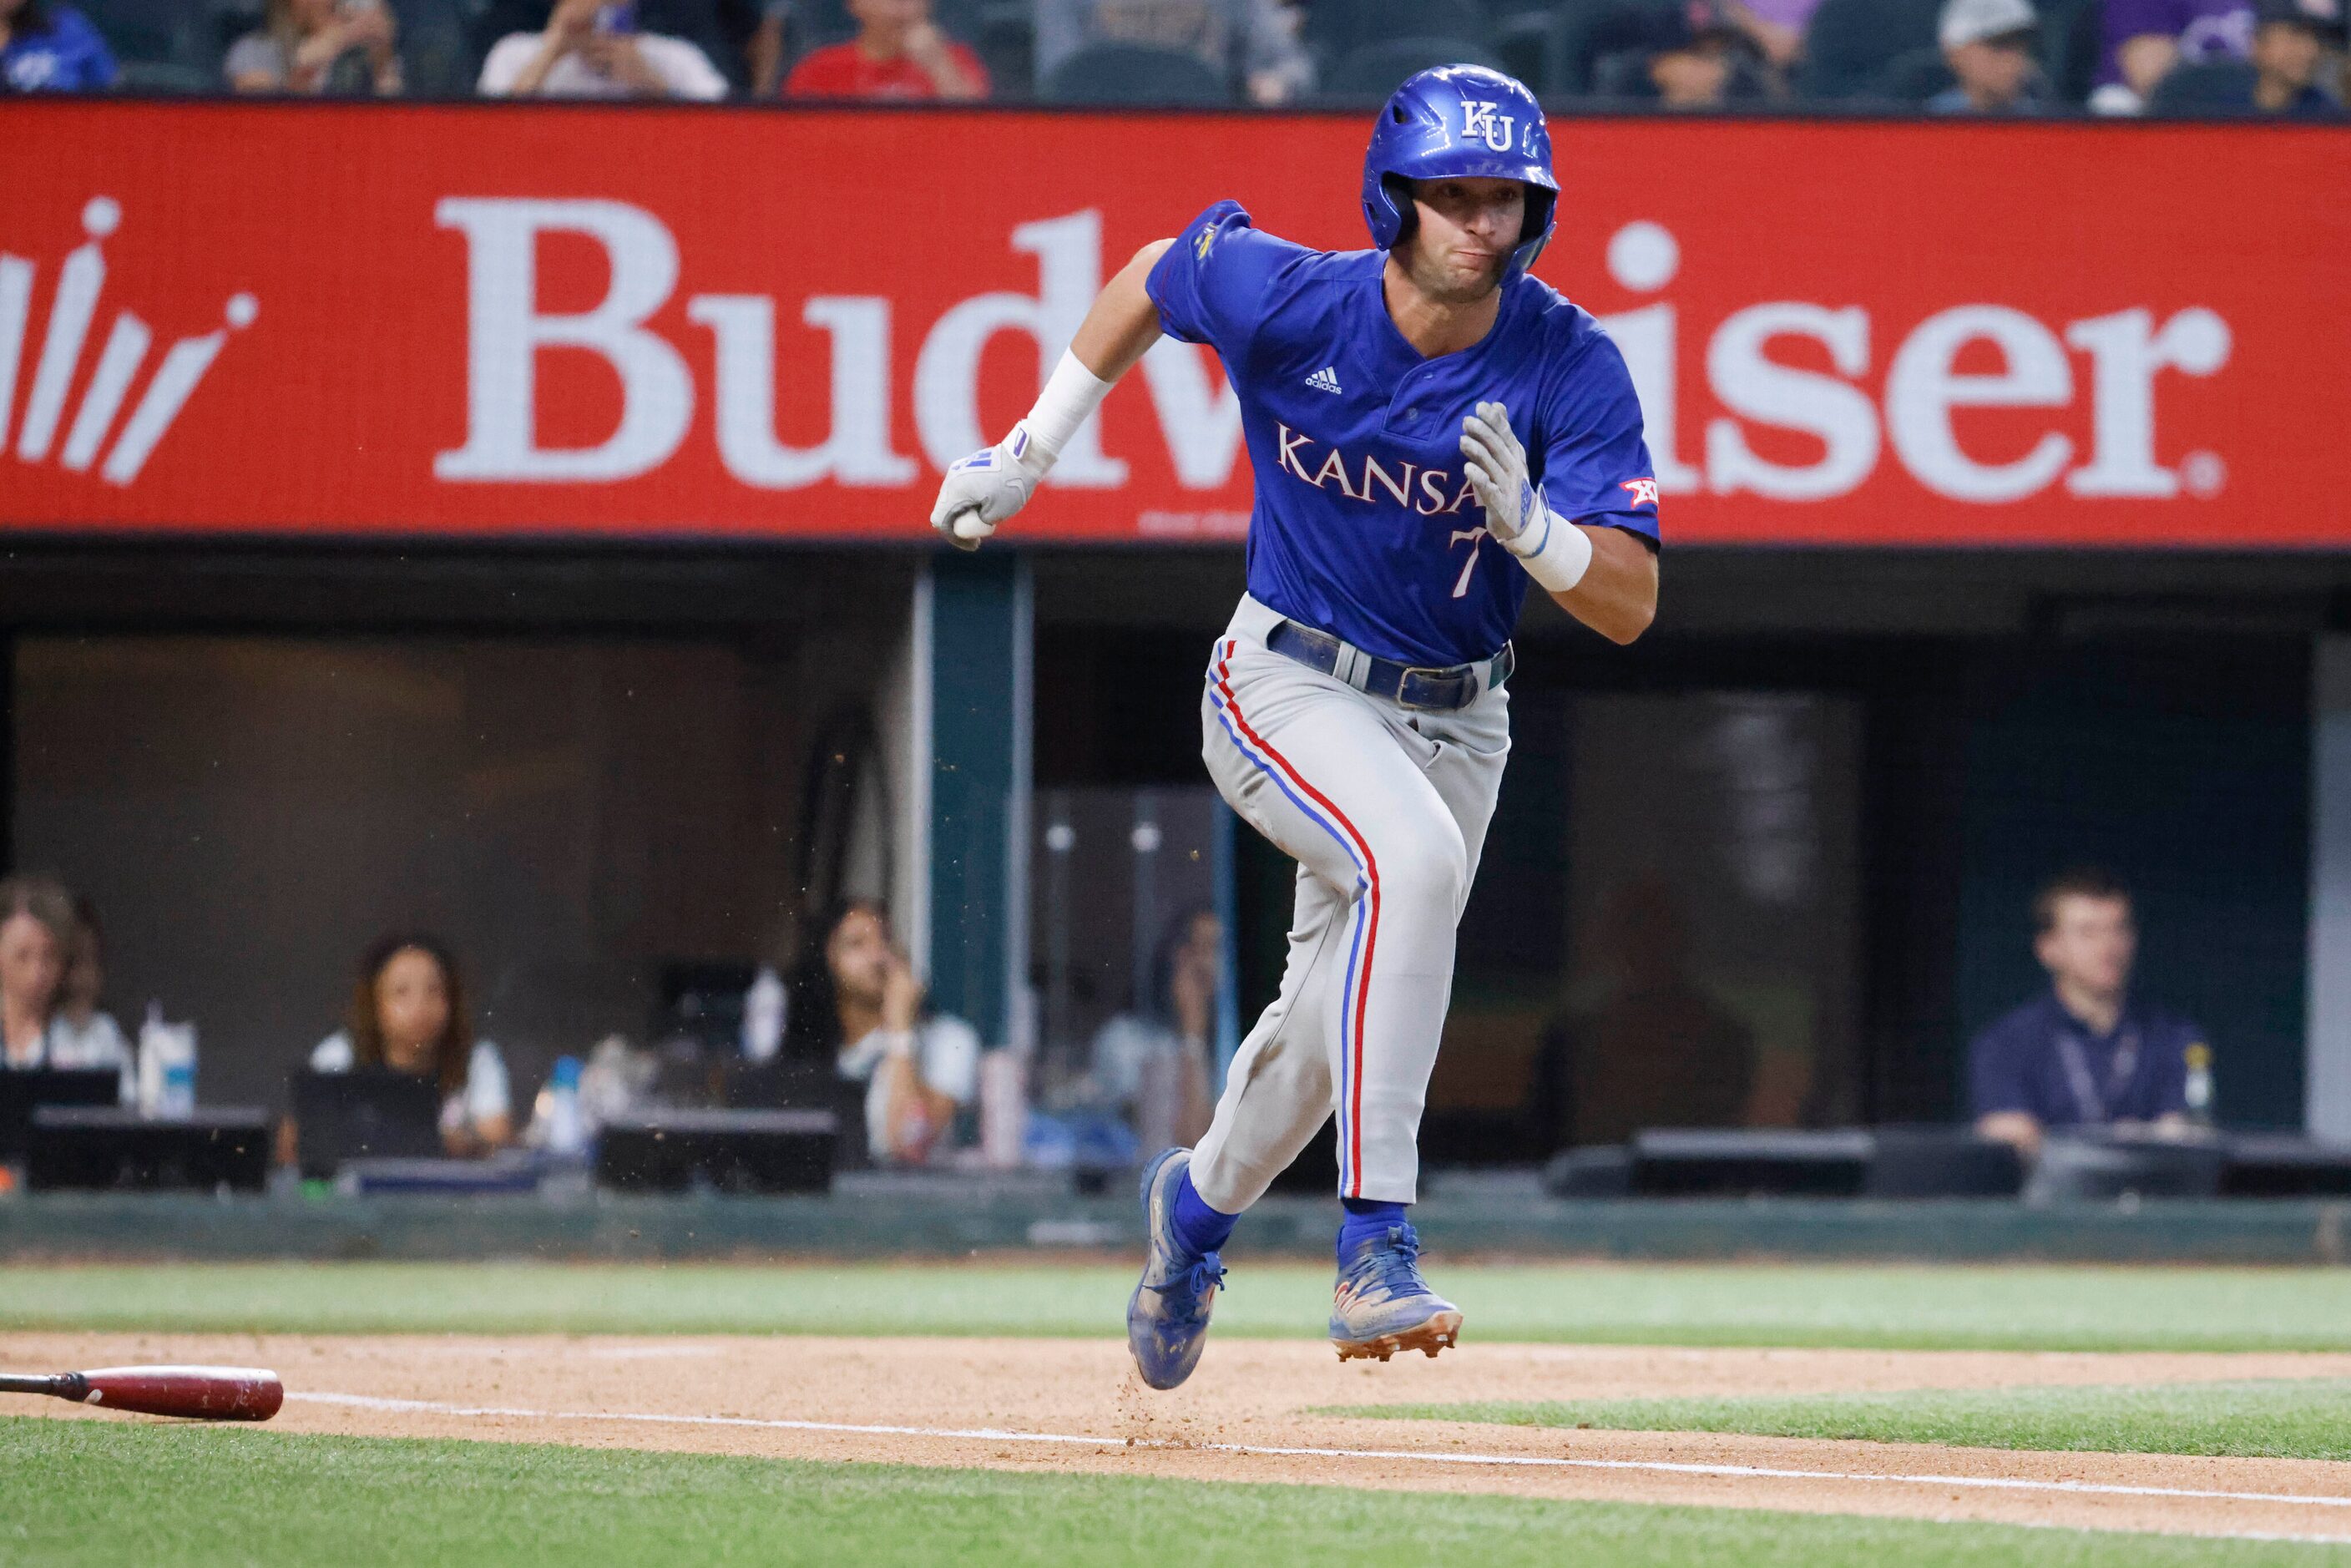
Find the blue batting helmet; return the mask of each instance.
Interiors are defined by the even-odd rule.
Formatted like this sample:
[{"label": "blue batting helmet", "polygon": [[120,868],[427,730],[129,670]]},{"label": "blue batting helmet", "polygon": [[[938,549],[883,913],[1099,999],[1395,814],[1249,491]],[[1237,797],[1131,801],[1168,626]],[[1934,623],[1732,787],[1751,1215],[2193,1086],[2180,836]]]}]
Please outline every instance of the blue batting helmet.
[{"label": "blue batting helmet", "polygon": [[1363,180],[1364,212],[1375,246],[1390,250],[1410,232],[1414,214],[1410,192],[1395,183],[1450,177],[1488,177],[1519,181],[1528,186],[1525,224],[1505,271],[1506,278],[1531,267],[1555,227],[1558,186],[1551,169],[1552,148],[1541,108],[1531,92],[1513,78],[1486,67],[1458,65],[1426,69],[1406,80],[1382,108],[1367,150]]}]

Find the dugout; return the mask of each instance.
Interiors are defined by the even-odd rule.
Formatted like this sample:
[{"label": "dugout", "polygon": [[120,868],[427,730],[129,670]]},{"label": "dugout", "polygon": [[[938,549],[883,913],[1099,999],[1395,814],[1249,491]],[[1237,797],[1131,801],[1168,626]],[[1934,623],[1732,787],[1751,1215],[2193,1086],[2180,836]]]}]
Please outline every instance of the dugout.
[{"label": "dugout", "polygon": [[[1610,925],[1682,944],[1678,998],[1620,1027],[1620,1041],[1679,1029],[1697,1066],[1744,1083],[1710,1105],[1729,1124],[1792,1125],[1946,1119],[1961,1112],[1966,1038],[2043,982],[2030,954],[2027,904],[2041,879],[2079,861],[2108,864],[2137,890],[2143,984],[2213,1035],[2222,1120],[2236,1125],[2328,1127],[2323,1037],[2306,1024],[2313,954],[2329,951],[2312,904],[2316,853],[2351,802],[2340,763],[2314,764],[2346,609],[2351,562],[2331,556],[2194,556],[2138,552],[1750,550],[1667,547],[1659,622],[1631,649],[1612,648],[1534,596],[1520,627],[1510,768],[1462,931],[1453,1016],[1431,1092],[1430,1157],[1469,1162],[1532,1159],[1557,1134],[1537,1118],[1578,1113],[1538,1082],[1544,1040],[1604,1022],[1629,956],[1610,950]],[[1196,778],[1198,669],[1240,579],[1232,555],[1041,556],[1037,570],[1038,785],[1173,786]],[[1236,852],[1243,1026],[1279,973],[1289,901],[1289,865],[1243,830]]]},{"label": "dugout", "polygon": [[696,974],[789,961],[802,916],[841,892],[886,896],[905,856],[889,808],[907,765],[887,705],[903,688],[914,559],[869,553],[104,546],[20,542],[0,583],[6,643],[7,835],[13,866],[55,872],[95,902],[108,936],[108,1003],[132,1030],[150,998],[201,1029],[201,1095],[206,1103],[277,1104],[288,1072],[344,1018],[358,955],[387,930],[438,932],[461,957],[479,1032],[505,1049],[521,1113],[552,1058],[617,1032],[641,1043],[692,1024],[674,1006]]},{"label": "dugout", "polygon": [[[485,1031],[506,1045],[525,1091],[552,1057],[614,1031],[646,1038],[669,967],[776,958],[806,911],[839,889],[888,894],[930,959],[935,986],[995,1044],[1055,1030],[1041,925],[1048,798],[1160,799],[1171,831],[1200,798],[1198,678],[1242,576],[1230,549],[998,551],[976,559],[914,549],[169,549],[53,542],[19,548],[0,591],[8,639],[7,809],[13,863],[64,870],[107,918],[112,1005],[132,1017],[150,995],[203,1026],[205,1099],[273,1101],[291,1060],[338,1022],[356,952],[390,925],[443,928],[467,958]],[[1538,1070],[1545,1042],[1604,1015],[1626,956],[1609,948],[1612,924],[1679,943],[1701,1061],[1741,1087],[1719,1120],[1785,1125],[1941,1119],[1957,1112],[1966,1035],[2035,985],[2022,910],[2039,879],[2075,860],[2110,864],[2139,892],[2145,984],[2214,1036],[2223,1120],[2246,1126],[2326,1126],[2329,1065],[2305,1010],[2329,986],[2325,900],[2351,782],[2328,754],[2351,561],[2326,556],[1668,549],[1660,622],[1632,649],[1612,649],[1538,601],[1521,624],[1511,767],[1465,925],[1452,1024],[1431,1097],[1433,1160],[1531,1160],[1577,1111]],[[1290,867],[1218,810],[1224,826],[1185,827],[1223,866],[1159,891],[1162,913],[1205,900],[1232,912],[1236,980],[1222,1032],[1244,1029],[1279,977]],[[1080,954],[1099,975],[1087,1018],[1123,998],[1141,915]],[[1128,899],[1118,855],[1076,867]]]}]

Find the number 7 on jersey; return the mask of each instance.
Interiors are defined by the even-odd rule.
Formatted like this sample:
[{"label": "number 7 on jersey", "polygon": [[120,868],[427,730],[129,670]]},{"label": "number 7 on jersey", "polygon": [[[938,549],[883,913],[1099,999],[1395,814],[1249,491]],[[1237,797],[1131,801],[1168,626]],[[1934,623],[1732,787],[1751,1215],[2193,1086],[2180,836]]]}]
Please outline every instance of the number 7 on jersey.
[{"label": "number 7 on jersey", "polygon": [[1468,530],[1458,530],[1451,533],[1448,548],[1468,539],[1470,545],[1468,556],[1451,595],[1455,599],[1466,598],[1470,580],[1480,558],[1479,543],[1489,531],[1487,528],[1481,526]]}]

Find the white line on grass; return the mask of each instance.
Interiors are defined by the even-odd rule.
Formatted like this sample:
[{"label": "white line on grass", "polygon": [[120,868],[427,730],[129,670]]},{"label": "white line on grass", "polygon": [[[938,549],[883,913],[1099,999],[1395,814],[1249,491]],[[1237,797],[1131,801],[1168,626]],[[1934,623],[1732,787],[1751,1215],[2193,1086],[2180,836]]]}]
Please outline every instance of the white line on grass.
[{"label": "white line on grass", "polygon": [[[987,1428],[952,1428],[700,1415],[555,1410],[480,1406],[350,1394],[287,1392],[287,1401],[367,1409],[465,1416],[748,1428],[1119,1448],[1131,1447],[1259,1456],[1403,1461],[1500,1468],[1605,1470],[1745,1479],[1834,1481],[2085,1495],[2260,1503],[2351,1510],[2351,1496],[2277,1493],[2016,1478],[1807,1469],[1731,1464],[1177,1441]],[[2351,1541],[2351,1537],[2280,1537],[2299,1540]]]}]

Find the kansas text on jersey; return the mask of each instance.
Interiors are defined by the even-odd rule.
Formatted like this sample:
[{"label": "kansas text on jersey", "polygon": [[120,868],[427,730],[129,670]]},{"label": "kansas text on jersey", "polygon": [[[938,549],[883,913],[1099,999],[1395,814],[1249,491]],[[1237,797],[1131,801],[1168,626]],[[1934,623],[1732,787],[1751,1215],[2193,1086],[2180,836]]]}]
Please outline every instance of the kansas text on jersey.
[{"label": "kansas text on jersey", "polygon": [[1146,286],[1170,336],[1215,348],[1238,394],[1257,482],[1247,567],[1249,594],[1290,619],[1336,634],[1372,653],[1417,665],[1449,665],[1491,656],[1510,639],[1529,579],[1488,534],[1459,451],[1461,423],[1479,401],[1501,401],[1529,454],[1531,476],[1558,516],[1657,540],[1656,492],[1635,394],[1620,353],[1591,316],[1538,280],[1522,275],[1505,283],[1497,324],[1478,345],[1426,360],[1397,330],[1382,298],[1383,252],[1318,253],[1258,232],[1238,204],[1222,201],[1200,214],[1155,265]]}]

